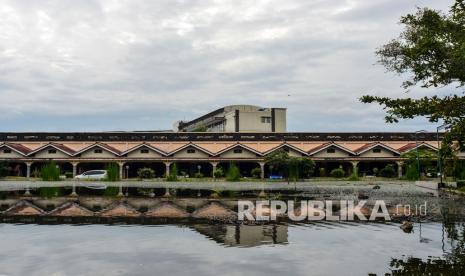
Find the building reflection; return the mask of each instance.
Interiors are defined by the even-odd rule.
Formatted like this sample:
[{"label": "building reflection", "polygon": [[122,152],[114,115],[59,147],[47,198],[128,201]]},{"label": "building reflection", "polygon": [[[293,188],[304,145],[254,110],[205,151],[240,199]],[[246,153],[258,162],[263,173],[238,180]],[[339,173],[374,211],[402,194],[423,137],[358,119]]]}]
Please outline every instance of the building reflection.
[{"label": "building reflection", "polygon": [[220,244],[227,246],[252,247],[267,244],[288,244],[288,225],[218,225],[196,224],[189,227],[190,228],[212,240],[213,240]]}]

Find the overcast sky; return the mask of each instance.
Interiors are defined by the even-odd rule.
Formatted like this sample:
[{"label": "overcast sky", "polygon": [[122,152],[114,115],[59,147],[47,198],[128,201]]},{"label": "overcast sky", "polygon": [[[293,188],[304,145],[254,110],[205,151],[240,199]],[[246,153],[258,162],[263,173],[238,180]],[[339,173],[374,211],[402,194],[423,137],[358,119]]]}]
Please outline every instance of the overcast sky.
[{"label": "overcast sky", "polygon": [[[453,0],[253,0],[220,0],[94,1],[90,0],[46,1],[35,0],[11,1],[0,0],[0,131],[78,131],[171,129],[174,120],[191,119],[225,105],[244,104],[288,108],[288,131],[410,131],[435,128],[424,120],[408,121],[395,125],[385,125],[383,111],[379,106],[359,104],[358,99],[363,94],[418,97],[438,92],[433,90],[416,89],[406,95],[401,86],[403,78],[386,72],[384,68],[376,63],[375,49],[398,35],[402,27],[398,23],[400,16],[425,6],[447,10]],[[445,88],[440,93],[449,93],[453,88]]]}]

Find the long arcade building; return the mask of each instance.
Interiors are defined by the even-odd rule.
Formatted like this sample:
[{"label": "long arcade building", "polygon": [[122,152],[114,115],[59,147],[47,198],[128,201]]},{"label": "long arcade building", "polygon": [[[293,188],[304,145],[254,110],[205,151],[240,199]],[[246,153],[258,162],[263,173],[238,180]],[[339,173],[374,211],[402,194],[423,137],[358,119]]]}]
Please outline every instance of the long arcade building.
[{"label": "long arcade building", "polygon": [[[328,174],[331,169],[342,167],[349,176],[356,166],[360,174],[371,175],[375,167],[380,169],[389,164],[394,164],[400,178],[405,167],[403,154],[420,148],[436,152],[438,148],[438,138],[436,133],[260,133],[183,133],[161,132],[103,132],[101,133],[0,133],[0,162],[7,162],[10,169],[10,175],[32,177],[44,164],[53,160],[59,165],[62,172],[75,175],[90,169],[102,169],[106,164],[114,162],[119,165],[121,178],[136,177],[138,168],[149,167],[154,169],[157,177],[164,177],[172,164],[176,163],[179,171],[191,176],[200,171],[204,176],[211,176],[216,167],[226,167],[232,162],[238,165],[243,176],[250,176],[250,171],[255,167],[261,167],[261,178],[270,176],[270,168],[264,161],[266,155],[278,150],[285,150],[292,156],[303,156],[314,160],[317,166],[316,175],[322,171]],[[458,156],[465,159],[465,152],[459,152]]]}]

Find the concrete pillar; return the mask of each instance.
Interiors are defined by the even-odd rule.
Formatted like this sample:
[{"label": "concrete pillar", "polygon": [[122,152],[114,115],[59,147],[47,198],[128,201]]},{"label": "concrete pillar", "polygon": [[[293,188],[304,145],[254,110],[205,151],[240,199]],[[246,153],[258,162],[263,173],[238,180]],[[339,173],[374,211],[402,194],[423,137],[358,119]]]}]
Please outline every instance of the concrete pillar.
[{"label": "concrete pillar", "polygon": [[164,162],[165,166],[166,166],[165,177],[168,177],[170,173],[170,168],[171,162]]},{"label": "concrete pillar", "polygon": [[118,162],[119,168],[119,178],[122,179],[123,179],[124,164],[126,163],[122,162]]},{"label": "concrete pillar", "polygon": [[217,167],[218,163],[219,162],[210,162],[210,163],[212,166],[212,177],[215,178],[215,177],[214,173]]},{"label": "concrete pillar", "polygon": [[404,162],[402,161],[397,161],[396,164],[397,162],[398,170],[398,177],[399,179],[402,178],[403,174],[402,167]]},{"label": "concrete pillar", "polygon": [[25,162],[25,163],[27,167],[26,177],[29,179],[31,175],[31,167],[33,163],[34,162]]},{"label": "concrete pillar", "polygon": [[357,170],[357,166],[359,162],[360,161],[351,161],[352,167],[352,173],[356,172]]},{"label": "concrete pillar", "polygon": [[261,179],[264,179],[265,177],[265,171],[264,173],[265,166],[265,162],[259,162],[260,167],[261,171],[261,176],[260,174]]},{"label": "concrete pillar", "polygon": [[79,163],[80,162],[73,162],[71,163],[73,167],[73,179],[77,174],[77,167]]}]

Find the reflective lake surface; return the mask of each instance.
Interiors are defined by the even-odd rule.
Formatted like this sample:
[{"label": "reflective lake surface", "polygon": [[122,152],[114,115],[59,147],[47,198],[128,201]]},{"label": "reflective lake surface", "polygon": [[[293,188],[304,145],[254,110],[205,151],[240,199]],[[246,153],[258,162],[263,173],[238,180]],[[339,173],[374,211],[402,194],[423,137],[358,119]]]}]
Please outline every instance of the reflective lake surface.
[{"label": "reflective lake surface", "polygon": [[440,275],[441,270],[446,275],[459,275],[465,271],[464,223],[416,223],[412,233],[404,233],[396,223],[319,222],[312,224],[291,225],[285,224],[273,225],[185,224],[148,226],[142,225],[48,225],[26,224],[0,224],[0,275],[209,275],[362,275],[390,273],[396,275],[422,275],[428,272],[432,275]]}]

